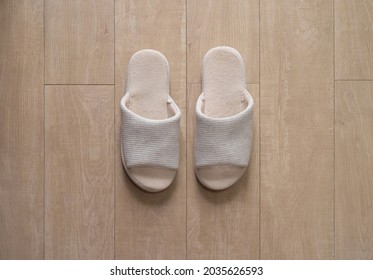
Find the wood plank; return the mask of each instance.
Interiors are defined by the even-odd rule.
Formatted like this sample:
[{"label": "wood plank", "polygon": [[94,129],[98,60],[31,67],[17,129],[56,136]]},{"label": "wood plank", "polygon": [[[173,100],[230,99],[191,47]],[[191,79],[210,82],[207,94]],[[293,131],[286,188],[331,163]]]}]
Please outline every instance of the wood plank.
[{"label": "wood plank", "polygon": [[353,0],[339,0],[335,2],[335,69],[336,79],[373,79],[373,16],[373,1],[369,0],[361,0],[357,1]]},{"label": "wood plank", "polygon": [[260,28],[261,32],[260,85],[260,133],[261,145],[260,149],[261,207],[261,259],[326,259],[333,258],[334,245],[334,140],[333,129],[334,125],[333,64],[333,1],[320,0],[316,1],[310,0],[303,1],[289,0],[283,1],[265,0],[260,2]]},{"label": "wood plank", "polygon": [[45,0],[45,19],[46,23],[45,30],[45,78],[47,84],[114,84],[114,0],[94,0],[90,1],[82,0]]},{"label": "wood plank", "polygon": [[0,99],[0,259],[44,259],[43,251],[44,245],[44,101],[43,86],[44,82],[43,29],[43,0],[30,1],[24,0],[17,1],[5,0],[0,2]]},{"label": "wood plank", "polygon": [[246,64],[247,82],[259,84],[259,0],[207,0],[203,1],[197,0],[187,0],[187,22],[188,26],[187,31],[188,61],[187,77],[188,83],[201,83],[201,67],[202,59],[205,54],[210,48],[222,45],[229,46],[237,49],[241,54]]},{"label": "wood plank", "polygon": [[259,85],[253,84],[247,85],[256,105],[254,112],[253,146],[249,166],[241,179],[233,187],[221,192],[214,192],[207,189],[200,184],[196,178],[194,171],[194,156],[193,152],[195,123],[195,105],[198,97],[201,93],[201,84],[189,84],[188,89],[188,108],[187,117],[188,121],[187,158],[187,181],[188,185],[187,200],[187,234],[188,242],[187,255],[188,259],[259,259],[259,130]]},{"label": "wood plank", "polygon": [[45,254],[47,259],[114,259],[114,185],[113,180],[114,160],[113,156],[114,148],[114,103],[114,86],[46,86],[45,91],[46,112],[45,119],[45,153],[46,191],[45,195],[46,205],[46,219]]},{"label": "wood plank", "polygon": [[[174,1],[163,0],[151,1],[146,1],[124,0],[126,1],[116,1],[115,15],[116,19],[116,78],[115,93],[116,97],[115,106],[116,110],[115,163],[115,225],[116,229],[115,248],[115,257],[119,259],[184,259],[186,255],[186,169],[185,138],[186,132],[185,111],[186,107],[185,94],[185,60],[186,54],[185,31],[186,27],[185,16],[185,1],[180,0]],[[119,102],[124,93],[128,61],[137,50],[148,48],[157,50],[163,53],[169,61],[171,73],[171,95],[182,111],[180,142],[180,164],[176,179],[172,186],[163,192],[155,194],[145,193],[132,183],[125,173],[120,156],[120,119]]]},{"label": "wood plank", "polygon": [[336,164],[336,259],[373,259],[373,178],[372,174],[373,166],[373,152],[372,148],[373,142],[373,94],[373,81],[355,82],[336,82],[336,125],[335,129],[336,137],[336,146],[335,150]]}]

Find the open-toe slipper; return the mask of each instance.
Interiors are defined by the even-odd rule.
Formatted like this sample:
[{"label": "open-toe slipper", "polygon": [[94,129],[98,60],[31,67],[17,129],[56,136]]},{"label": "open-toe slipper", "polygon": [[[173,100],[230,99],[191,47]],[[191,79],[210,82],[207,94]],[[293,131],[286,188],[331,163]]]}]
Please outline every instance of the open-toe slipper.
[{"label": "open-toe slipper", "polygon": [[213,190],[222,190],[231,186],[240,179],[249,163],[252,141],[252,127],[254,102],[252,97],[246,89],[245,69],[243,59],[237,50],[229,47],[217,47],[208,51],[204,57],[202,68],[202,93],[197,100],[196,109],[195,162],[195,172],[200,182],[206,187]]},{"label": "open-toe slipper", "polygon": [[167,60],[164,55],[157,51],[153,50],[141,50],[133,55],[129,62],[128,71],[127,90],[120,103],[122,117],[121,130],[121,148],[122,162],[129,177],[142,189],[151,192],[156,192],[161,191],[170,186],[176,176],[179,160],[179,137],[180,111],[176,104],[169,95],[169,66]]}]

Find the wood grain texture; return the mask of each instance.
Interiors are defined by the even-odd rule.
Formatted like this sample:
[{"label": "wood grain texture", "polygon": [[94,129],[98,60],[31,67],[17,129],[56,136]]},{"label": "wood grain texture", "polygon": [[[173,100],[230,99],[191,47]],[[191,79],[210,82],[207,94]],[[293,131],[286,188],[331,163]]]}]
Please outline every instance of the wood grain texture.
[{"label": "wood grain texture", "polygon": [[336,259],[373,259],[373,178],[372,174],[373,166],[373,152],[372,148],[373,142],[373,81],[355,82],[336,82],[336,125],[335,129],[336,137],[336,146],[335,150],[336,168]]},{"label": "wood grain texture", "polygon": [[249,166],[241,179],[233,186],[225,191],[215,192],[203,187],[198,181],[194,172],[194,156],[193,152],[195,123],[195,105],[198,97],[201,93],[201,84],[189,84],[188,89],[188,100],[187,123],[188,132],[187,145],[187,235],[188,242],[187,255],[188,259],[259,259],[259,130],[259,85],[249,84],[248,88],[256,104],[254,111],[253,146]]},{"label": "wood grain texture", "polygon": [[373,79],[373,1],[369,0],[335,0],[335,71],[336,79]]},{"label": "wood grain texture", "polygon": [[334,123],[333,94],[333,2],[321,0],[315,1],[303,1],[289,0],[283,1],[265,0],[260,3],[261,56],[260,61],[260,119],[261,203],[261,259],[326,259],[333,258],[334,230],[333,222],[334,208],[333,202],[334,194],[334,142],[333,127]]},{"label": "wood grain texture", "polygon": [[[186,157],[185,146],[186,128],[185,111],[186,107],[185,94],[185,70],[186,44],[185,40],[186,18],[185,1],[180,0],[174,1],[163,0],[151,1],[142,1],[126,0],[124,1],[116,1],[115,15],[116,19],[116,79],[115,92],[116,98],[115,105],[116,109],[115,160],[115,208],[116,212],[115,225],[116,229],[115,246],[115,257],[119,259],[184,259],[186,255]],[[135,52],[145,48],[150,48],[162,52],[167,58],[170,64],[171,90],[170,94],[182,111],[180,142],[180,162],[177,176],[172,186],[166,190],[158,194],[144,192],[131,182],[125,173],[120,156],[120,116],[119,103],[125,91],[125,80],[127,76],[127,67],[129,59]]]},{"label": "wood grain texture", "polygon": [[43,65],[44,61],[43,50],[43,1],[17,1],[5,0],[0,2],[0,99],[0,259],[43,259],[44,235],[44,124]]},{"label": "wood grain texture", "polygon": [[259,0],[208,0],[204,1],[196,0],[187,0],[187,21],[188,25],[187,32],[187,37],[188,55],[187,60],[188,64],[187,75],[188,83],[201,83],[201,67],[202,59],[205,54],[210,48],[223,45],[235,48],[241,53],[246,64],[247,83],[259,83]]},{"label": "wood grain texture", "polygon": [[[0,0],[0,193],[0,259],[258,259],[373,259],[373,190],[372,161],[373,85],[373,75],[373,1],[367,0],[173,0],[32,0]],[[237,185],[223,192],[212,192],[201,186],[195,178],[193,162],[194,112],[196,99],[200,93],[202,58],[209,49],[219,45],[229,45],[239,50],[245,61],[248,87],[255,100],[254,142],[249,169]],[[145,193],[132,183],[124,172],[120,156],[120,113],[119,102],[124,93],[128,61],[135,51],[149,47],[162,52],[169,59],[171,74],[171,95],[182,111],[180,142],[180,166],[175,183],[166,191],[156,194]]]},{"label": "wood grain texture", "polygon": [[56,0],[45,0],[45,19],[46,23],[45,28],[45,79],[47,84],[114,84],[114,0],[66,0],[62,1]]},{"label": "wood grain texture", "polygon": [[113,156],[114,142],[114,103],[114,86],[46,86],[45,93],[46,114],[45,119],[45,129],[46,133],[45,142],[45,193],[46,206],[45,235],[45,255],[47,259],[114,259],[114,184],[113,180],[114,160]]}]

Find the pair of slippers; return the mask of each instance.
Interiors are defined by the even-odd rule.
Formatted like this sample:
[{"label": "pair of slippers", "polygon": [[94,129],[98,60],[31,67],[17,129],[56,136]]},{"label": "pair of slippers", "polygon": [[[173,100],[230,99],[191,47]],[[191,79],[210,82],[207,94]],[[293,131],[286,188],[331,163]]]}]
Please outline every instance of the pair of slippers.
[{"label": "pair of slippers", "polygon": [[[243,59],[237,50],[229,47],[217,47],[208,51],[204,57],[202,71],[202,93],[197,100],[196,109],[196,126],[194,155],[196,176],[205,187],[214,190],[222,190],[231,186],[240,179],[249,162],[252,142],[253,100],[246,88],[245,69]],[[181,114],[180,110],[169,94],[169,84],[170,78],[168,62],[164,55],[154,50],[141,50],[133,55],[129,62],[127,86],[126,92],[120,102],[122,118],[121,133],[121,153],[123,165],[129,177],[142,189],[151,192],[161,191],[170,186],[176,176],[179,160],[179,126]]]}]

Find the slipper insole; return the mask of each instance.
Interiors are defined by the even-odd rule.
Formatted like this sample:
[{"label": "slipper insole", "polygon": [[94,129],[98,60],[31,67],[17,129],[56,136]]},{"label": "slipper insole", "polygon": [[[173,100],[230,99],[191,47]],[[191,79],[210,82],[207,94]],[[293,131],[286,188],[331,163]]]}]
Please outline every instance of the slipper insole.
[{"label": "slipper insole", "polygon": [[204,112],[207,116],[218,118],[232,116],[244,110],[246,105],[243,96],[246,85],[244,64],[240,55],[236,50],[228,47],[218,47],[210,50],[205,56],[203,62],[203,90],[205,99]]},{"label": "slipper insole", "polygon": [[130,110],[143,117],[151,119],[165,119],[168,117],[167,102],[169,91],[168,63],[165,57],[157,51],[149,50],[145,50],[135,53],[129,62],[129,71],[128,86],[127,90],[130,94],[128,106]]}]

